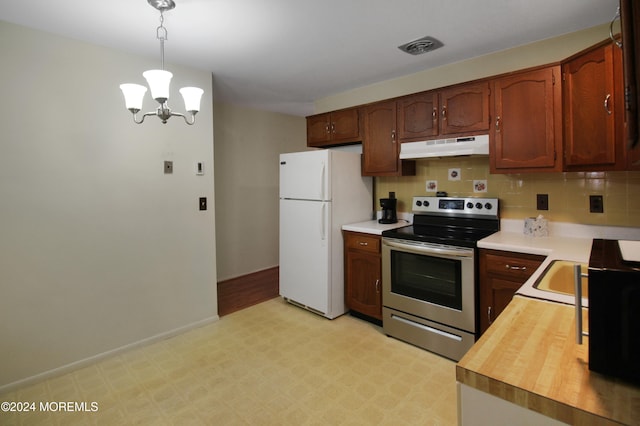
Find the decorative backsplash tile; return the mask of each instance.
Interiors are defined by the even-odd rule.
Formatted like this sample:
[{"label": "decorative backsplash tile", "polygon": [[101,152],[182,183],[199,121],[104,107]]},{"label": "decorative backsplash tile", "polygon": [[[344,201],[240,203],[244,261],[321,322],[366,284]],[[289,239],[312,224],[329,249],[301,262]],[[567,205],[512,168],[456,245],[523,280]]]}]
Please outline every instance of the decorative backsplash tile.
[{"label": "decorative backsplash tile", "polygon": [[[536,194],[544,193],[549,195],[549,210],[543,212],[548,221],[601,225],[640,227],[640,172],[582,172],[560,173],[539,173],[504,175],[493,175],[489,173],[489,157],[448,158],[433,160],[426,159],[416,160],[416,176],[408,177],[376,177],[376,199],[394,190],[398,199],[398,211],[409,212],[413,195],[435,195],[435,191],[446,191],[449,196],[477,196],[496,197],[500,199],[500,214],[502,218],[523,219],[536,216],[541,212],[536,209]],[[604,195],[604,213],[589,213],[589,195]],[[427,191],[427,182],[435,182],[435,188],[431,191]],[[451,179],[452,170],[456,170],[460,180]],[[477,184],[484,181],[485,193]]]}]

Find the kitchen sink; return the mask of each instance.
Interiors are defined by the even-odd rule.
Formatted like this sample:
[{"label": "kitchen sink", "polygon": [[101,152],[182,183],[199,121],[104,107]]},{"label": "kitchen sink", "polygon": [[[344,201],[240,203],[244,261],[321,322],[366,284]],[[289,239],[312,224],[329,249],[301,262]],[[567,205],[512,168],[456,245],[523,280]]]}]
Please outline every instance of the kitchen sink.
[{"label": "kitchen sink", "polygon": [[[546,291],[574,296],[574,266],[576,262],[561,260],[553,260],[548,266],[537,281],[534,283],[533,287],[539,290]],[[582,297],[588,297],[588,278],[583,276],[582,278]],[[588,268],[588,264],[581,263],[582,273],[586,275]]]}]

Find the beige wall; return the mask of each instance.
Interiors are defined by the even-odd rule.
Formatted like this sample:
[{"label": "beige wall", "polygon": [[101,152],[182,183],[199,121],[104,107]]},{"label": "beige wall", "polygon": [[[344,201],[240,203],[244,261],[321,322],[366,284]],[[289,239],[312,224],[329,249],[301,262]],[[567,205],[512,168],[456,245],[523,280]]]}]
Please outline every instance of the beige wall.
[{"label": "beige wall", "polygon": [[561,60],[591,45],[606,39],[609,35],[609,24],[503,51],[432,69],[402,77],[359,88],[320,99],[315,102],[315,112],[320,113],[404,95],[486,77]]},{"label": "beige wall", "polygon": [[215,138],[215,175],[218,282],[278,265],[279,181],[279,153],[306,150],[306,120],[300,117],[243,108],[228,104],[214,103]]},{"label": "beige wall", "polygon": [[[481,196],[498,197],[501,201],[501,217],[506,218],[521,219],[541,213],[553,221],[605,225],[640,226],[640,172],[592,173],[551,173],[507,175],[490,175],[487,157],[425,160],[417,160],[417,173],[415,177],[392,177],[376,178],[376,198],[386,197],[389,191],[394,191],[399,199],[399,211],[411,211],[411,198],[416,195],[436,195],[426,190],[426,180],[437,180],[438,188],[454,196]],[[562,60],[583,49],[607,38],[609,34],[608,24],[598,27],[450,65],[338,94],[315,102],[317,113],[389,98]],[[604,214],[589,213],[588,195],[604,195]],[[549,194],[549,211],[536,211],[536,196],[539,192]],[[475,193],[472,180],[487,180],[487,193]],[[461,181],[448,181],[449,168],[461,168],[462,176]]]},{"label": "beige wall", "polygon": [[[214,215],[212,89],[210,73],[167,64],[167,68],[174,72],[171,105],[181,110],[178,88],[190,84],[206,89],[196,125],[188,126],[177,117],[165,125],[153,116],[140,126],[133,123],[118,86],[123,82],[145,82],[140,72],[157,66],[157,58],[143,58],[0,22],[0,82],[2,98],[0,105],[0,291],[0,390],[38,375],[80,364],[99,356],[217,318]],[[163,160],[174,161],[174,174],[163,175]],[[198,211],[198,197],[209,197],[209,211]],[[195,163],[204,161],[207,175],[195,176]],[[156,109],[149,96],[143,110]]]}]

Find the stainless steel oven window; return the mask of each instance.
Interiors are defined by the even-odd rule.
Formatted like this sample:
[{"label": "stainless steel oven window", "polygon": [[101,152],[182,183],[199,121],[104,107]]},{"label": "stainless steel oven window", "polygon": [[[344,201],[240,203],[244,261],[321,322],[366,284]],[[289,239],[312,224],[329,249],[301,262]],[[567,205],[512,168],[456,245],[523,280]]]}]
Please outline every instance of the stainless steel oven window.
[{"label": "stainless steel oven window", "polygon": [[391,251],[391,292],[458,310],[462,310],[462,276],[460,260],[436,257],[399,251]]},{"label": "stainless steel oven window", "polygon": [[[475,250],[471,248],[458,247],[418,242],[389,238],[382,238],[382,271],[383,305],[398,311],[409,313],[413,315],[473,333],[476,333],[475,282]],[[427,258],[448,259],[459,263],[461,272],[461,309],[455,309],[442,305],[399,294],[392,290],[393,282],[391,259],[393,253],[404,253],[413,254]]]}]

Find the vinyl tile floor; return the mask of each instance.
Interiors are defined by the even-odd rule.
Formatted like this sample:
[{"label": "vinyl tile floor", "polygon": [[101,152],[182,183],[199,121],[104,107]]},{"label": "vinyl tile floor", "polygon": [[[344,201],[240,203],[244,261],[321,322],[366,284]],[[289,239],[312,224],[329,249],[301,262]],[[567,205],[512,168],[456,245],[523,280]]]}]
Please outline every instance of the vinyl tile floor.
[{"label": "vinyl tile floor", "polygon": [[0,401],[31,402],[77,402],[81,411],[65,412],[54,404],[47,410],[16,413],[0,412],[0,425],[331,425],[453,425],[457,423],[455,372],[454,362],[384,335],[381,328],[348,315],[329,320],[289,304],[279,297],[224,317],[216,322],[173,337],[119,354],[78,370],[0,395]]}]

